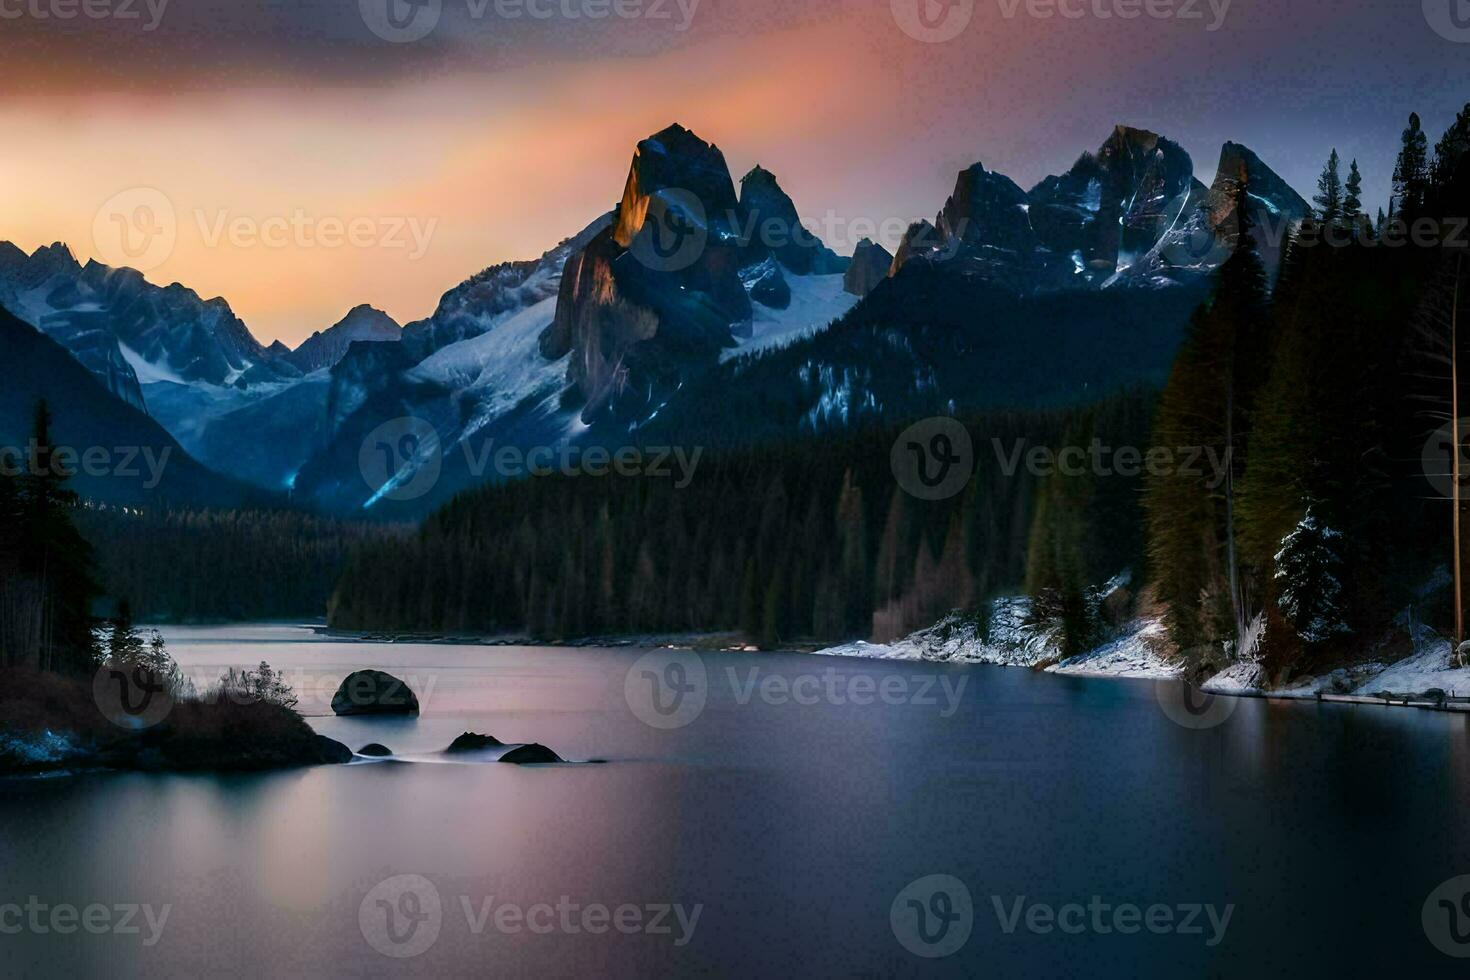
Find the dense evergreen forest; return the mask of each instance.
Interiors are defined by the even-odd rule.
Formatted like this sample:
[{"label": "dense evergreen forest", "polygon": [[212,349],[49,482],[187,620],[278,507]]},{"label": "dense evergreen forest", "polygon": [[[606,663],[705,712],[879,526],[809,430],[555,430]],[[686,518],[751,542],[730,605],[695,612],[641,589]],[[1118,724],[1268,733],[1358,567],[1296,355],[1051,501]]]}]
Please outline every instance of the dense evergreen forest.
[{"label": "dense evergreen forest", "polygon": [[95,549],[98,576],[110,595],[128,599],[136,616],[144,622],[202,622],[321,618],[350,553],[361,546],[407,534],[409,527],[346,521],[289,510],[191,510],[168,507],[136,509],[89,507],[76,512],[81,532]]},{"label": "dense evergreen forest", "polygon": [[[418,535],[367,547],[351,560],[330,612],[333,626],[362,629],[521,631],[552,639],[630,631],[741,630],[764,643],[899,635],[957,608],[974,608],[980,599],[1033,584],[1065,606],[1067,597],[1133,563],[1142,549],[1138,478],[1069,476],[1023,462],[1007,473],[1018,451],[1077,444],[1146,446],[1154,395],[1140,390],[1086,408],[980,415],[966,420],[977,465],[964,491],[945,501],[924,501],[905,492],[896,482],[889,455],[903,426],[864,428],[837,437],[809,438],[704,456],[688,487],[658,476],[549,476],[465,494],[428,520]],[[1110,515],[1106,522],[1073,519],[1091,510]]]},{"label": "dense evergreen forest", "polygon": [[21,465],[0,470],[0,666],[18,666],[64,673],[84,673],[95,668],[99,647],[94,633],[122,608],[144,621],[226,621],[321,617],[350,553],[371,542],[390,540],[409,531],[401,526],[341,521],[290,510],[223,511],[110,507],[84,502],[70,489],[71,475],[52,458],[52,412],[44,401],[36,407],[32,434],[35,450]]},{"label": "dense evergreen forest", "polygon": [[1278,280],[1270,290],[1249,235],[1244,235],[1220,272],[1214,297],[1198,311],[1162,398],[1154,438],[1163,442],[1210,446],[1232,458],[1230,478],[1217,488],[1174,474],[1150,480],[1146,500],[1152,568],[1172,638],[1181,649],[1259,659],[1280,678],[1332,661],[1389,653],[1384,647],[1407,642],[1394,619],[1406,612],[1453,635],[1454,510],[1449,499],[1450,438],[1435,452],[1436,433],[1451,420],[1456,392],[1452,377],[1457,296],[1467,281],[1465,216],[1470,214],[1470,117],[1468,106],[1431,154],[1417,116],[1404,131],[1391,212],[1371,222],[1361,211],[1361,177],[1355,161],[1345,182],[1334,151],[1320,179],[1315,212],[1289,240]]},{"label": "dense evergreen forest", "polygon": [[95,573],[92,549],[72,521],[80,506],[63,469],[53,465],[52,414],[44,401],[35,406],[30,465],[0,472],[0,667],[22,667],[71,674],[86,674],[94,665],[93,605],[102,590]]}]

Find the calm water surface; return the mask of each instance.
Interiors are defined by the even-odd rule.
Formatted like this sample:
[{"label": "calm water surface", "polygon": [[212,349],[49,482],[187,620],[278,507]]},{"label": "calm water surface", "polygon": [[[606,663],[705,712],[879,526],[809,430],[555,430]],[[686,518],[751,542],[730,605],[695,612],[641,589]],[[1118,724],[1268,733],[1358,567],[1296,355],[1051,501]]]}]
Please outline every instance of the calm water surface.
[{"label": "calm water surface", "polygon": [[[686,726],[663,731],[629,708],[624,681],[645,650],[547,649],[345,643],[284,625],[167,630],[173,652],[192,673],[269,661],[298,683],[303,711],[318,731],[353,746],[384,742],[406,761],[229,777],[110,774],[0,782],[1,903],[171,905],[156,945],[139,935],[0,934],[0,972],[12,975],[115,976],[635,976],[689,974],[1222,977],[1380,971],[1459,976],[1465,966],[1431,947],[1420,920],[1426,897],[1446,879],[1470,872],[1470,760],[1466,717],[1383,708],[1240,701],[1224,724],[1200,731],[1170,721],[1149,682],[1071,679],[1019,670],[850,661],[798,655],[706,654],[707,706]],[[1198,935],[1028,929],[1024,918],[1009,933],[995,910],[1094,902],[1109,904],[1235,907],[1219,944],[1203,914]],[[969,939],[951,957],[923,960],[905,949],[915,927],[889,913],[906,886],[931,874],[963,881],[973,905]],[[349,670],[382,667],[410,680],[425,710],[412,720],[338,720],[325,703]],[[608,759],[607,765],[540,768],[449,763],[437,754],[464,730],[548,745],[569,759]],[[584,908],[636,906],[645,923],[672,904],[699,915],[689,930],[667,915],[668,934],[578,927]],[[571,905],[573,929],[497,928],[497,909]],[[436,936],[418,955],[398,959],[380,952],[388,913],[401,917],[394,939],[428,927],[434,897]],[[953,904],[920,906],[933,915],[963,915]]]}]

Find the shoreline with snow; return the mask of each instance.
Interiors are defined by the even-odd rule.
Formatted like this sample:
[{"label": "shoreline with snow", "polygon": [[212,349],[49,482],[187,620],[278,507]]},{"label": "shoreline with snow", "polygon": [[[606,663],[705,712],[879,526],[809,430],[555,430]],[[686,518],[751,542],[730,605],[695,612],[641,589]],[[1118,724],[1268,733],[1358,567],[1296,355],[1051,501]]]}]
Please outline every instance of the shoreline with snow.
[{"label": "shoreline with snow", "polygon": [[[1029,623],[1029,602],[1021,597],[993,601],[990,620],[983,630],[978,623],[952,616],[937,625],[884,645],[858,641],[816,651],[820,655],[851,658],[1011,666],[1070,676],[1148,680],[1186,680],[1186,665],[1170,655],[1163,625],[1157,618],[1137,618],[1116,631],[1112,639],[1085,653],[1068,659],[1057,656],[1055,631]],[[1285,685],[1266,684],[1259,663],[1235,662],[1199,685],[1201,692],[1221,696],[1405,706],[1470,712],[1470,667],[1455,666],[1452,643],[1421,624],[1413,630],[1413,653],[1399,660],[1345,665],[1318,675],[1301,677]]]}]

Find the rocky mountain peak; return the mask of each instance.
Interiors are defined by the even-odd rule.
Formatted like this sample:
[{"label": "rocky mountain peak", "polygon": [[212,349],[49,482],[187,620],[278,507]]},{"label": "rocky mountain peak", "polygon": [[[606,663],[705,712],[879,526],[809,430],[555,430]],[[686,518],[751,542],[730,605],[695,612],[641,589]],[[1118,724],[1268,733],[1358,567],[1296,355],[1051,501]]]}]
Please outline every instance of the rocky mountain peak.
[{"label": "rocky mountain peak", "polygon": [[785,269],[799,275],[834,274],[846,271],[847,261],[839,257],[803,226],[795,204],[771,171],[758,165],[742,178],[738,210],[738,231],[744,243],[743,266],[754,266],[773,256]]},{"label": "rocky mountain peak", "polygon": [[657,195],[682,208],[690,197],[699,203],[712,232],[729,234],[728,218],[735,213],[738,204],[733,181],[723,154],[715,144],[706,142],[690,131],[676,123],[639,143],[635,152],[619,209],[614,240],[627,249],[643,229],[653,198]]},{"label": "rocky mountain peak", "polygon": [[958,174],[954,191],[946,202],[938,220],[938,228],[944,239],[1019,252],[1028,252],[1036,245],[1028,216],[1029,205],[1026,193],[1005,175],[986,170],[983,164],[978,162]]},{"label": "rocky mountain peak", "polygon": [[887,249],[865,237],[858,243],[844,280],[845,292],[864,298],[881,282],[888,277],[893,261],[893,256]]},{"label": "rocky mountain peak", "polygon": [[79,270],[81,267],[68,245],[60,241],[47,246],[38,247],[30,256],[32,275],[46,276]]},{"label": "rocky mountain peak", "polygon": [[386,313],[365,303],[353,308],[337,323],[325,331],[316,332],[285,358],[304,374],[335,366],[345,355],[354,342],[394,342],[402,339],[402,327]]}]

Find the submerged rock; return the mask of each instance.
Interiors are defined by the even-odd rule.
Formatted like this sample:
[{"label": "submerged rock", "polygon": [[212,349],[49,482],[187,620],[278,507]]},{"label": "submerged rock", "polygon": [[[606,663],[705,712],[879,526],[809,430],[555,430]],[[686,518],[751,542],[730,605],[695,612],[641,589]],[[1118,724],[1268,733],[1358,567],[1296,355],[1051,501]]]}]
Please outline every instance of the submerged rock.
[{"label": "submerged rock", "polygon": [[393,752],[387,747],[377,743],[371,743],[358,750],[357,755],[365,757],[378,758],[393,756]]},{"label": "submerged rock", "polygon": [[563,763],[565,761],[554,752],[543,745],[533,743],[515,747],[500,758],[499,762],[519,765],[530,765]]},{"label": "submerged rock", "polygon": [[454,740],[445,752],[452,754],[465,753],[500,747],[506,744],[491,736],[467,732]]},{"label": "submerged rock", "polygon": [[353,673],[344,680],[332,698],[331,706],[335,714],[341,716],[399,714],[418,714],[419,703],[415,695],[404,682],[393,676],[377,670],[366,670]]}]

